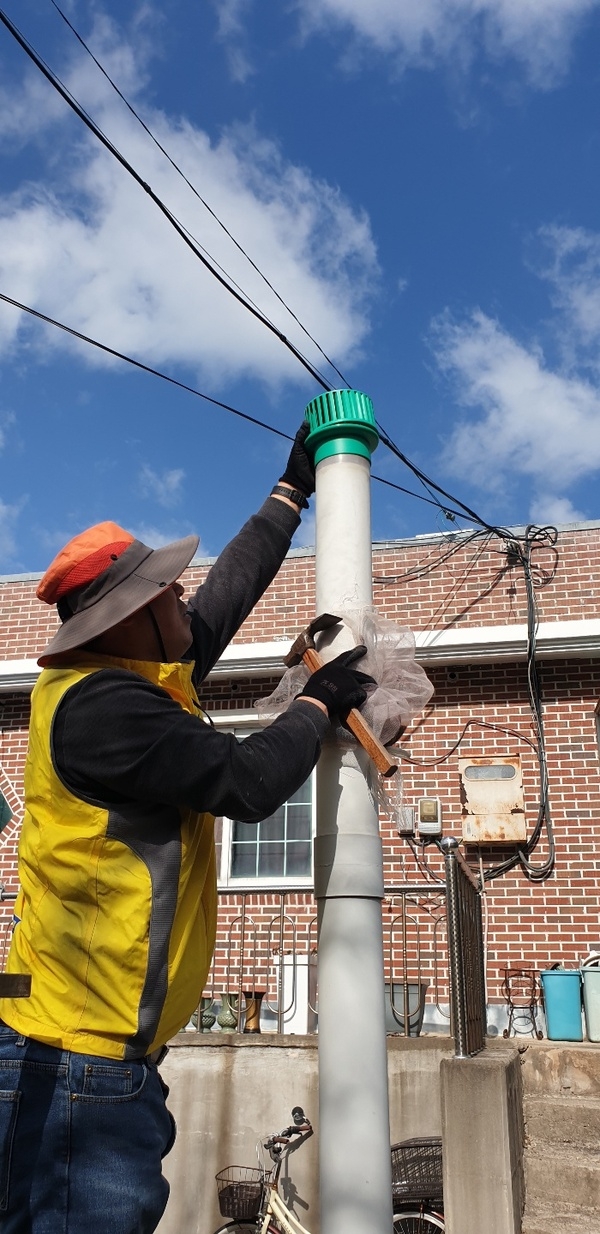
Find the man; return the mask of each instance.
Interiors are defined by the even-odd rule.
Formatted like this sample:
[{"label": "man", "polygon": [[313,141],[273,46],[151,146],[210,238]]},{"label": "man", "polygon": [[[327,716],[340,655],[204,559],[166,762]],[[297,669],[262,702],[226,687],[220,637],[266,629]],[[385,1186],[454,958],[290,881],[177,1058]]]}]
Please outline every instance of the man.
[{"label": "man", "polygon": [[265,503],[227,547],[187,606],[178,579],[199,544],[195,536],[153,551],[114,523],[103,523],[75,537],[57,556],[39,584],[38,597],[56,605],[63,623],[39,660],[44,669],[33,693],[19,866],[21,883],[7,971],[32,974],[31,998],[0,1001],[0,1229],[6,1234],[148,1234],[157,1226],[169,1195],[160,1162],[173,1143],[174,1131],[157,1065],[167,1040],[186,1024],[199,999],[210,965],[216,930],[216,875],[213,835],[214,815],[222,813],[251,823],[269,815],[302,784],[316,762],[331,719],[365,700],[364,676],[347,667],[365,648],[343,655],[312,676],[300,696],[269,728],[240,742],[208,725],[195,691],[277,573],[314,485],[314,472],[304,447],[306,425],[297,434],[285,473]]}]

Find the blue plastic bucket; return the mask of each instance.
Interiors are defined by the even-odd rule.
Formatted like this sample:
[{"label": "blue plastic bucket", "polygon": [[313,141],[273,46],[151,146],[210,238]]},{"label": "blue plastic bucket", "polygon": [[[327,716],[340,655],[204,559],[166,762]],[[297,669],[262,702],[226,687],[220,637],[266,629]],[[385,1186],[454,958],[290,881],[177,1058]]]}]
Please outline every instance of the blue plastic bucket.
[{"label": "blue plastic bucket", "polygon": [[583,1041],[583,1033],[581,1007],[581,979],[579,970],[558,970],[541,971],[541,976],[543,988],[547,1035],[549,1039],[560,1040]]}]

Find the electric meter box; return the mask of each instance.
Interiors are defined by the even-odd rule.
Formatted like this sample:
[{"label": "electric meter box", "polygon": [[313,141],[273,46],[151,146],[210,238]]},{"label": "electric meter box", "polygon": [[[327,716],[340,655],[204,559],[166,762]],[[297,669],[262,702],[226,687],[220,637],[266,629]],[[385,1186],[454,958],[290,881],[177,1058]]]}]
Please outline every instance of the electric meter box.
[{"label": "electric meter box", "polygon": [[463,839],[465,843],[478,845],[501,844],[522,844],[526,839],[526,826],[520,757],[516,755],[511,757],[459,758],[463,815]]},{"label": "electric meter box", "polygon": [[424,836],[433,837],[441,835],[442,830],[441,813],[441,803],[439,798],[427,797],[418,798],[416,809],[417,820],[417,831],[420,836]]}]

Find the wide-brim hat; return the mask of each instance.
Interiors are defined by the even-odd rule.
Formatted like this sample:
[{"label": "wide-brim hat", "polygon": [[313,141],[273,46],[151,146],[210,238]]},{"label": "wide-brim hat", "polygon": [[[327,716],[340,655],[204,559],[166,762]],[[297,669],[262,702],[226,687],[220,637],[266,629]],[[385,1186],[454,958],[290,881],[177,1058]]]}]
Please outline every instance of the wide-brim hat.
[{"label": "wide-brim hat", "polygon": [[38,663],[43,667],[54,657],[83,646],[144,607],[175,582],[190,563],[198,547],[199,537],[192,535],[153,550],[114,523],[103,523],[72,539],[51,563],[37,590],[38,597],[48,603],[56,603],[63,623],[39,658]]}]

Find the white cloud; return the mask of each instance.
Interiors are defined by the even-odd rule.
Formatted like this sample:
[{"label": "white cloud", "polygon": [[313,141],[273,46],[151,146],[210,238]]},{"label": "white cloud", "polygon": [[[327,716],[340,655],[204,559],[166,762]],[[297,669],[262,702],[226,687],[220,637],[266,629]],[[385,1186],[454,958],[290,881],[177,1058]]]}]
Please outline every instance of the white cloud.
[{"label": "white cloud", "polygon": [[6,430],[14,424],[16,417],[12,411],[0,411],[0,452],[3,450],[6,443]]},{"label": "white cloud", "polygon": [[243,34],[245,24],[244,19],[252,3],[252,0],[214,0],[218,18],[218,30],[220,37],[225,38]]},{"label": "white cloud", "polygon": [[215,7],[218,15],[218,36],[225,45],[230,73],[233,80],[242,84],[255,70],[245,46],[245,19],[252,5],[252,0],[214,0]]},{"label": "white cloud", "polygon": [[550,493],[546,494],[541,493],[531,504],[530,514],[533,521],[537,524],[541,525],[545,524],[556,525],[586,521],[586,514],[574,507],[569,498],[559,497]]},{"label": "white cloud", "polygon": [[15,533],[17,520],[25,503],[26,497],[12,505],[0,500],[0,569],[8,569],[15,559],[17,554],[17,547]]},{"label": "white cloud", "polygon": [[[182,529],[177,529],[167,532],[160,528],[150,524],[139,524],[129,529],[136,539],[152,548],[158,548],[163,547],[178,539],[184,538],[188,535],[194,534],[189,527]],[[208,555],[204,548],[201,539],[191,564]]]},{"label": "white cloud", "polygon": [[314,512],[305,512],[302,521],[295,534],[293,540],[293,547],[296,548],[314,546],[316,537],[315,516]]},{"label": "white cloud", "polygon": [[411,65],[430,67],[441,59],[452,57],[453,64],[471,57],[482,46],[494,59],[509,55],[523,63],[532,82],[541,87],[550,85],[566,66],[572,38],[585,16],[598,6],[598,0],[417,0],[304,0],[297,0],[307,30],[344,28],[380,52],[394,56],[402,66]]},{"label": "white cloud", "polygon": [[526,475],[534,482],[533,510],[548,509],[552,501],[572,518],[580,516],[563,497],[565,489],[600,469],[600,389],[582,376],[550,370],[539,347],[526,346],[511,337],[497,322],[478,310],[465,320],[456,321],[446,314],[434,325],[433,344],[439,366],[453,380],[460,405],[475,411],[475,416],[464,418],[451,435],[445,450],[445,462],[451,469],[489,490],[504,488],[513,476]]},{"label": "white cloud", "polygon": [[[192,528],[187,525],[183,527],[176,525],[167,531],[153,524],[142,523],[132,527],[125,521],[121,523],[117,515],[117,521],[129,531],[136,538],[152,548],[162,547],[186,536],[194,533]],[[49,560],[55,556],[73,537],[85,529],[85,525],[81,524],[68,530],[41,528],[37,530],[37,537]],[[194,560],[207,555],[200,541]],[[22,508],[22,502],[16,513]],[[1,527],[1,509],[0,511],[0,529]]]},{"label": "white cloud", "polygon": [[[13,84],[0,87],[0,139],[22,146],[32,139],[39,139],[46,131],[69,115],[65,102],[36,68],[28,65],[20,88],[16,90]],[[155,24],[155,17],[148,6],[141,6],[132,22],[132,43],[118,36],[114,25],[108,16],[100,13],[95,15],[88,43],[111,77],[117,81],[123,93],[136,93],[145,82],[144,62],[150,51],[149,33]],[[101,105],[107,94],[107,86],[104,78],[91,64],[90,59],[82,54],[71,64],[69,72],[62,78],[76,97],[81,99],[85,93],[86,105],[91,108]],[[47,151],[48,156],[52,157],[52,151]]]},{"label": "white cloud", "polygon": [[153,498],[161,505],[168,508],[178,504],[181,499],[181,487],[186,473],[180,469],[167,470],[160,476],[146,463],[142,468],[138,477],[140,490],[143,496]]},{"label": "white cloud", "polygon": [[551,226],[541,229],[540,235],[545,247],[546,259],[539,271],[551,284],[555,303],[563,310],[568,327],[567,350],[589,349],[588,358],[596,367],[600,366],[600,235],[578,228]]},{"label": "white cloud", "polygon": [[[47,87],[47,103],[36,110],[47,160],[43,184],[26,184],[17,193],[0,198],[0,289],[89,335],[157,367],[176,364],[187,365],[206,386],[251,375],[274,385],[284,380],[303,381],[303,370],[284,347],[226,293],[188,250],[147,196],[90,135],[56,119],[53,92]],[[377,273],[375,248],[366,216],[352,208],[334,186],[314,179],[307,170],[286,161],[277,146],[248,126],[230,129],[215,143],[184,119],[173,120],[143,104],[144,118],[219,216],[329,353],[344,361],[356,352],[368,329],[367,304]],[[176,175],[88,61],[78,60],[61,75],[143,177],[214,257],[293,341],[317,363],[319,356],[269,290]],[[32,338],[46,347],[76,349],[90,365],[112,362],[50,329],[30,325],[16,310],[0,307],[0,353]],[[24,108],[29,108],[31,86],[28,82],[5,98],[6,125],[16,127]],[[132,91],[143,73],[111,32]]]}]

